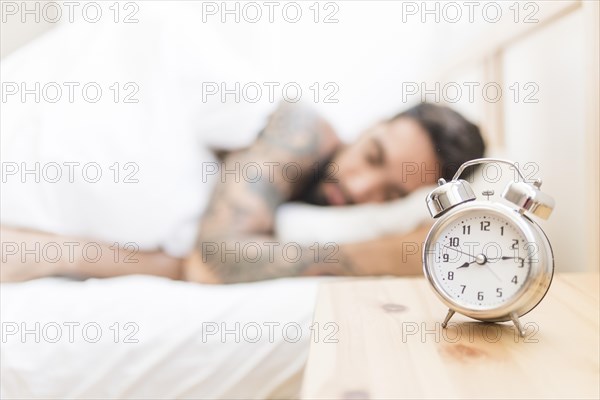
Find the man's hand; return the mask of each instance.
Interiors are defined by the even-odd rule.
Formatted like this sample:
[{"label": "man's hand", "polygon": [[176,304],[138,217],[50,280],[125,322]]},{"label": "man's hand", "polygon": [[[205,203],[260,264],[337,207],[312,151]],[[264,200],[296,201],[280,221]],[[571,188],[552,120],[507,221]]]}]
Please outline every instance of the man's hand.
[{"label": "man's hand", "polygon": [[430,228],[429,224],[421,226],[412,232],[405,234],[390,235],[370,241],[361,243],[353,243],[340,246],[340,252],[353,262],[355,275],[394,275],[398,276],[411,275],[423,275],[422,256],[423,243]]}]

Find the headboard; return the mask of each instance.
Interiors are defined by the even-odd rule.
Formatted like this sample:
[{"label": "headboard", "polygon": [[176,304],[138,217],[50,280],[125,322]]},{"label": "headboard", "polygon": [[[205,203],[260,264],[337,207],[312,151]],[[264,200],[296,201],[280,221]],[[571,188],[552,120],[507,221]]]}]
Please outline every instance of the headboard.
[{"label": "headboard", "polygon": [[[452,82],[460,84],[465,82],[494,83],[503,89],[502,98],[497,101],[491,97],[470,102],[464,99],[453,105],[475,119],[483,129],[490,155],[501,155],[519,162],[527,175],[543,177],[543,189],[556,198],[556,209],[549,221],[542,224],[554,246],[557,271],[598,271],[600,263],[598,248],[599,241],[599,131],[599,1],[562,1],[519,2],[521,24],[511,20],[502,24],[488,24],[478,31],[474,26],[460,49],[451,49],[447,64],[439,67],[439,72],[431,81],[445,83]],[[526,15],[534,16],[525,22]]]}]

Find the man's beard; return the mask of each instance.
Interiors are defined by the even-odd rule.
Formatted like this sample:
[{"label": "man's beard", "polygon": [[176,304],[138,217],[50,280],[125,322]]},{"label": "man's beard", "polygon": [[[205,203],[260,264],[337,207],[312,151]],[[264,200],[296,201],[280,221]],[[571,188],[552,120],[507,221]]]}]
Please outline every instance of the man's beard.
[{"label": "man's beard", "polygon": [[314,205],[323,206],[330,206],[330,205],[322,189],[322,184],[326,176],[327,170],[332,158],[332,157],[323,162],[319,162],[319,167],[314,175],[312,176],[307,185],[301,192],[296,200]]},{"label": "man's beard", "polygon": [[314,182],[316,183],[311,183],[310,187],[307,188],[298,199],[298,200],[309,204],[321,206],[328,206],[330,205],[327,200],[322,190],[320,190],[319,182]]}]

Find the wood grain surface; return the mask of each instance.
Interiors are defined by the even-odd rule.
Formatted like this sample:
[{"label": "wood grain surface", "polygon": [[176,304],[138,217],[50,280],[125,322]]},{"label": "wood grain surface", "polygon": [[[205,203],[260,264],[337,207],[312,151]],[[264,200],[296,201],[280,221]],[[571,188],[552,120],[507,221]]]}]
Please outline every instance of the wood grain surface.
[{"label": "wood grain surface", "polygon": [[446,331],[440,327],[447,310],[434,294],[424,278],[355,279],[324,284],[320,290],[314,320],[321,327],[334,323],[338,329],[334,335],[313,337],[303,385],[302,398],[312,399],[493,398],[537,399],[542,398],[600,398],[599,274],[557,274],[545,299],[536,308],[520,319],[528,330],[524,338],[517,335],[512,323],[492,324],[478,322],[456,313]]}]

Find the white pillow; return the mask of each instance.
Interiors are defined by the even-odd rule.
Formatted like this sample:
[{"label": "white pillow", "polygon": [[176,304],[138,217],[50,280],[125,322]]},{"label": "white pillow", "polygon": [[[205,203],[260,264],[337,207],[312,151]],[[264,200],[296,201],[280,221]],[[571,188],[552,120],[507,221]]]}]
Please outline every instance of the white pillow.
[{"label": "white pillow", "polygon": [[418,189],[405,198],[381,204],[366,204],[341,207],[324,207],[298,203],[285,204],[278,208],[276,216],[276,235],[283,242],[295,242],[301,245],[309,246],[316,242],[321,243],[333,242],[338,244],[371,240],[389,234],[399,234],[409,232],[425,222],[431,220],[425,201],[426,196],[432,188],[428,186]]}]

